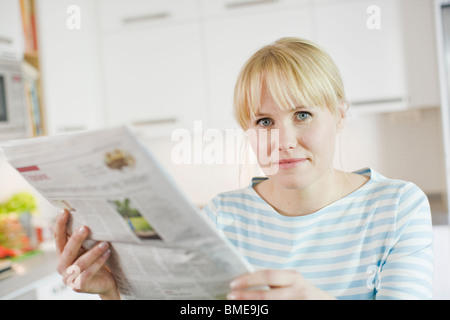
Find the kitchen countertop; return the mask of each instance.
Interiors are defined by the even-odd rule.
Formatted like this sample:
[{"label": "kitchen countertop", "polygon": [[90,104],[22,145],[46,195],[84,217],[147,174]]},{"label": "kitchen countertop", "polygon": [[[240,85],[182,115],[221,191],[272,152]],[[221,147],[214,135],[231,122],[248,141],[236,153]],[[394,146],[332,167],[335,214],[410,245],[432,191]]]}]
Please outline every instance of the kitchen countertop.
[{"label": "kitchen countertop", "polygon": [[38,285],[40,280],[52,275],[56,272],[57,261],[56,252],[52,251],[41,251],[14,263],[15,274],[12,275],[4,279],[0,280],[0,299],[5,300],[18,298],[30,291],[34,290]]}]

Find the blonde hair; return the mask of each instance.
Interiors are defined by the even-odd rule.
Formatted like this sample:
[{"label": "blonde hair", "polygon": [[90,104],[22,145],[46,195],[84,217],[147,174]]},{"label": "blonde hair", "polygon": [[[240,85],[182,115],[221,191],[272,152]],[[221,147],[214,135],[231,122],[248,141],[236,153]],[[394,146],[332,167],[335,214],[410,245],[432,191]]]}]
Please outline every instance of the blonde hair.
[{"label": "blonde hair", "polygon": [[244,65],[237,79],[234,95],[234,101],[235,115],[239,124],[244,130],[248,129],[249,121],[257,112],[261,105],[261,98],[264,89],[269,94],[277,106],[282,109],[289,109],[301,106],[311,106],[326,107],[339,118],[339,106],[347,108],[348,104],[345,97],[344,88],[340,73],[329,55],[323,50],[311,41],[297,38],[282,38],[269,45],[265,46],[255,53]]}]

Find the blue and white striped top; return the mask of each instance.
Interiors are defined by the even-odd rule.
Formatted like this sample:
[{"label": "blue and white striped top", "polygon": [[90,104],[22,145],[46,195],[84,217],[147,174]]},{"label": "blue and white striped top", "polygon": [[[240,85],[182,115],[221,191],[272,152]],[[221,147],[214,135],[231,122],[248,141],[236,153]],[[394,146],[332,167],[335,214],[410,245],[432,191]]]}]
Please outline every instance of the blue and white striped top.
[{"label": "blue and white striped top", "polygon": [[224,235],[255,268],[294,269],[301,273],[303,277],[321,289],[339,299],[432,299],[433,256],[431,215],[427,197],[415,184],[399,180],[389,179],[369,168],[355,172],[370,177],[366,184],[345,197],[312,214],[294,217],[283,216],[276,211],[256,193],[252,186],[266,178],[254,178],[251,185],[243,189],[219,194],[206,205],[203,211]]}]

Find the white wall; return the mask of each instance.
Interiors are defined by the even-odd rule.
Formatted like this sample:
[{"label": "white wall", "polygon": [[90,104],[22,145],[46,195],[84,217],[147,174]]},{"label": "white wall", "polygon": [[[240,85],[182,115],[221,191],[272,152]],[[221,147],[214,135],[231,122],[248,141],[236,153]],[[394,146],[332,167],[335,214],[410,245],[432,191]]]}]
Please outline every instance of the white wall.
[{"label": "white wall", "polygon": [[[172,152],[179,142],[173,140],[168,136],[156,138],[148,138],[141,136],[144,143],[167,171],[179,185],[189,199],[198,206],[202,207],[211,199],[219,193],[246,187],[251,183],[251,178],[255,176],[263,176],[257,165],[236,163],[228,164],[225,159],[223,164],[207,164],[202,160],[200,164],[195,164],[193,160],[191,164],[176,164],[172,158]],[[234,152],[236,159],[243,159],[245,152],[245,141],[236,141],[234,145],[234,149],[228,147],[227,152]],[[212,142],[206,141],[202,135],[192,135],[191,145],[194,150],[194,144],[201,145],[206,149]]]},{"label": "white wall", "polygon": [[[342,135],[342,165],[345,170],[353,171],[366,166],[371,167],[388,177],[410,181],[414,182],[428,194],[444,194],[446,187],[444,157],[440,109],[436,108],[418,109],[393,113],[367,114],[359,114],[355,108],[349,111],[351,115],[348,119]],[[339,159],[336,159],[336,167],[340,169]]]}]

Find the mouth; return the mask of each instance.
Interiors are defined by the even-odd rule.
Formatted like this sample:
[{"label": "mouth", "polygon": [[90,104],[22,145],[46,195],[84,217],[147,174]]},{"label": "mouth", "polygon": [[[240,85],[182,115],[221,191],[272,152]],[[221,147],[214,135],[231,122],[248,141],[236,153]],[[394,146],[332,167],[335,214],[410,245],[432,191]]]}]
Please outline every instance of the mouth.
[{"label": "mouth", "polygon": [[278,161],[278,165],[280,169],[289,169],[297,167],[307,161],[307,159],[305,158],[294,158],[290,159],[283,159]]}]

